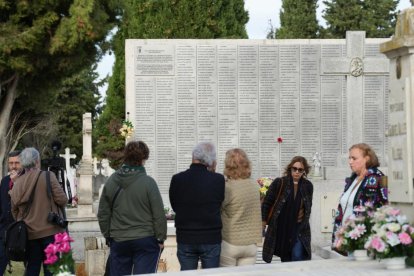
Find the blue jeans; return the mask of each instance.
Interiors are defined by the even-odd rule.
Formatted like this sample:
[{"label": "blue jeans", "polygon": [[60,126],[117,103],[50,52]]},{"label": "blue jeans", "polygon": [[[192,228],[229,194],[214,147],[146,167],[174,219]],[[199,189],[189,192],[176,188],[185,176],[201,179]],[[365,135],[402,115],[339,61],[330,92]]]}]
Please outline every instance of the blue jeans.
[{"label": "blue jeans", "polygon": [[221,250],[221,243],[215,244],[187,244],[177,243],[177,256],[181,267],[181,271],[186,270],[193,270],[197,269],[198,265],[198,261],[201,260],[201,264],[203,269],[208,268],[214,268],[219,267]]},{"label": "blue jeans", "polygon": [[110,246],[110,257],[108,261],[110,261],[110,276],[138,274],[156,273],[158,262],[161,252],[158,242],[155,237],[147,237],[138,239],[119,242],[115,241],[111,241]]},{"label": "blue jeans", "polygon": [[47,265],[43,264],[43,262],[45,259],[45,255],[44,250],[49,244],[54,242],[54,234],[43,238],[31,240],[28,241],[27,256],[27,263],[26,268],[25,275],[32,276],[39,275],[41,268],[42,263],[43,265],[44,276],[52,276],[52,275],[47,268]]},{"label": "blue jeans", "polygon": [[303,261],[305,257],[305,249],[302,243],[299,239],[297,236],[295,244],[293,245],[292,252],[292,260],[290,261]]}]

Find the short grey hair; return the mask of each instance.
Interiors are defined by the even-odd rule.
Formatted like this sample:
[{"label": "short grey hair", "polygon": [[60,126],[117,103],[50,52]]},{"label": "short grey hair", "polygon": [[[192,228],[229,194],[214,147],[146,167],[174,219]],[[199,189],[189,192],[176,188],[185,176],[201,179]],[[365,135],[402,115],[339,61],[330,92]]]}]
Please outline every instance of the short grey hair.
[{"label": "short grey hair", "polygon": [[31,147],[29,148],[25,148],[20,154],[20,162],[23,168],[28,169],[33,168],[36,166],[36,162],[40,162],[40,155],[38,151],[35,148]]},{"label": "short grey hair", "polygon": [[199,142],[194,148],[192,154],[193,159],[199,161],[203,164],[208,166],[212,166],[216,160],[216,150],[214,144],[210,142]]}]

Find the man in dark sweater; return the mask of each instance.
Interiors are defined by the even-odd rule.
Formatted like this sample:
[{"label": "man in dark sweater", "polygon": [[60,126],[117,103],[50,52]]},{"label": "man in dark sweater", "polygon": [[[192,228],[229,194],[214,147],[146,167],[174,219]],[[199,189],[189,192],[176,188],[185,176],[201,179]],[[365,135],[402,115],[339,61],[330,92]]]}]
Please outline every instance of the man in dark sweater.
[{"label": "man in dark sweater", "polygon": [[4,242],[5,232],[9,225],[14,221],[13,217],[11,213],[11,207],[9,191],[13,186],[13,181],[21,174],[22,170],[19,157],[20,151],[11,151],[8,156],[8,164],[9,174],[3,178],[2,178],[0,186],[0,245],[0,275],[4,274],[8,261],[8,259],[5,253]]},{"label": "man in dark sweater", "polygon": [[192,154],[192,163],[190,168],[173,176],[171,180],[169,195],[171,205],[176,215],[175,220],[177,247],[177,256],[181,266],[181,270],[188,270],[197,269],[199,260],[201,260],[202,268],[211,268],[218,267],[220,258],[222,237],[221,236],[222,225],[220,211],[222,203],[224,199],[225,185],[224,176],[215,172],[216,162],[216,154],[214,144],[207,142],[202,142],[195,147]]}]

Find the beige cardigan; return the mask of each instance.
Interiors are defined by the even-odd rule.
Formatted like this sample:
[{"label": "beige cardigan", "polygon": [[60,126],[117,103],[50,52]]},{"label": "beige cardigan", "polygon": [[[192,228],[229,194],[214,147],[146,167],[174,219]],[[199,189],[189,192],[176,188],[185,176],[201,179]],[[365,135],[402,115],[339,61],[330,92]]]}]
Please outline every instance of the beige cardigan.
[{"label": "beige cardigan", "polygon": [[221,210],[221,216],[223,225],[222,232],[222,239],[227,242],[233,245],[248,245],[261,243],[262,239],[261,214],[260,196],[257,183],[251,179],[227,179],[225,186],[225,198]]}]

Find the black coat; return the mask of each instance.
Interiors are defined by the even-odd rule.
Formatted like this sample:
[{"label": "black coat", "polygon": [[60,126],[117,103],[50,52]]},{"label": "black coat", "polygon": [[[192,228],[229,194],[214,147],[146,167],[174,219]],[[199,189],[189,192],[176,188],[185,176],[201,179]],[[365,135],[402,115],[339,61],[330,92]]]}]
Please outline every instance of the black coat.
[{"label": "black coat", "polygon": [[175,214],[175,222],[177,243],[192,244],[214,244],[221,243],[221,233],[222,225],[220,212],[222,203],[224,199],[225,187],[225,180],[223,175],[208,171],[206,166],[201,164],[192,164],[189,169],[173,176],[171,182],[169,192],[170,202]]},{"label": "black coat", "polygon": [[[274,254],[276,245],[277,221],[283,206],[286,204],[286,200],[290,194],[294,191],[292,178],[287,176],[283,177],[283,184],[284,184],[281,196],[275,208],[267,229],[263,246],[263,253],[262,257],[265,262],[270,263]],[[309,221],[312,207],[313,189],[312,183],[308,180],[302,177],[300,181],[302,182],[298,192],[299,196],[300,195],[304,205],[304,217],[299,226],[298,236],[305,248],[306,252],[306,259],[311,260],[311,234]],[[262,220],[265,221],[276,199],[281,183],[281,178],[276,178],[270,186],[262,205]],[[298,218],[291,218],[295,220]]]},{"label": "black coat", "polygon": [[0,239],[4,238],[5,231],[10,224],[14,221],[14,219],[11,213],[11,202],[9,194],[8,195],[9,190],[10,176],[6,175],[1,181],[0,188]]}]

